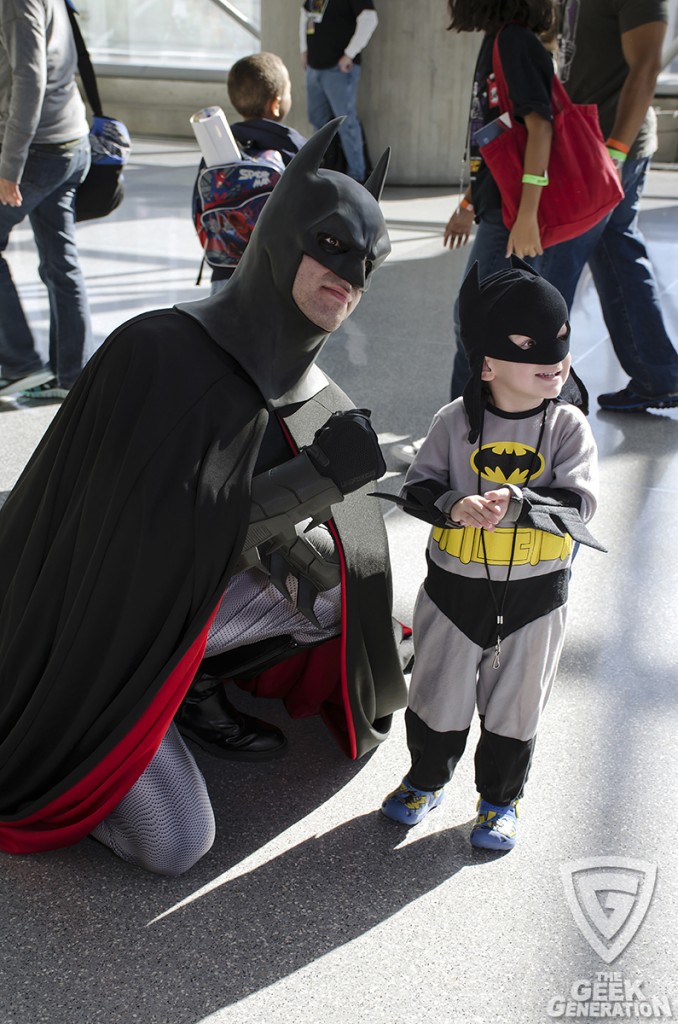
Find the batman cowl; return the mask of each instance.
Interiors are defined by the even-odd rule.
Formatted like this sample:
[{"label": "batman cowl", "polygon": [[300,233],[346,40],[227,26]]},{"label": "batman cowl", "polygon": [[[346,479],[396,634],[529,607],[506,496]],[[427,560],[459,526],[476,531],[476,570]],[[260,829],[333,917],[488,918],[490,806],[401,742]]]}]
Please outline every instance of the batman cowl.
[{"label": "batman cowl", "polygon": [[[222,291],[206,299],[179,305],[175,308],[199,321],[215,342],[232,355],[247,372],[271,406],[307,400],[324,387],[325,377],[314,364],[329,333],[311,322],[292,299],[292,287],[303,256],[308,255],[363,292],[368,287],[371,275],[390,252],[390,241],[379,202],[389,162],[389,150],[384,153],[364,187],[345,174],[320,168],[321,161],[342,120],[337,118],[318,131],[291,161],[264,207],[237,270]],[[328,246],[327,238],[335,239],[340,245]]]}]

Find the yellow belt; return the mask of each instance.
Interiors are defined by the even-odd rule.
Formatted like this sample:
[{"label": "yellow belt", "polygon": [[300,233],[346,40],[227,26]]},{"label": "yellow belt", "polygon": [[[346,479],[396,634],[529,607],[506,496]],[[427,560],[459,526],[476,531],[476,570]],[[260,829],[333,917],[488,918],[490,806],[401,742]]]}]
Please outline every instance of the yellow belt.
[{"label": "yellow belt", "polygon": [[[548,561],[557,559],[566,560],[572,549],[572,539],[568,534],[562,538],[531,528],[519,528],[516,532],[514,555],[511,560],[514,529],[499,529],[491,532],[485,531],[484,535],[487,563],[491,565],[535,565],[542,561]],[[440,550],[459,559],[462,563],[477,562],[481,564],[485,561],[480,529],[474,528],[445,529],[436,526],[432,532],[432,537],[438,544]]]}]

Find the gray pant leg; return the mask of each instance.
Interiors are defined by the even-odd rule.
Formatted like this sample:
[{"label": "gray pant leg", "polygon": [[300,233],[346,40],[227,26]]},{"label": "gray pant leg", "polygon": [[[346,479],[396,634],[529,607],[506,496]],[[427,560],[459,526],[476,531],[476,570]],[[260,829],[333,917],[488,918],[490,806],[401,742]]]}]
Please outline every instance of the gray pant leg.
[{"label": "gray pant leg", "polygon": [[413,626],[415,657],[407,704],[426,725],[439,732],[467,730],[473,720],[476,701],[476,678],[483,653],[482,649],[475,644],[445,616],[421,586],[414,609]]},{"label": "gray pant leg", "polygon": [[215,833],[214,816],[204,780],[192,755],[188,750],[173,723],[149,765],[128,793],[106,819],[90,834],[124,860],[153,872],[166,875],[179,875],[189,869],[211,848]]},{"label": "gray pant leg", "polygon": [[551,612],[534,620],[505,638],[501,645],[500,669],[491,668],[495,653],[492,648],[484,652],[479,671],[477,701],[479,714],[484,717],[485,727],[494,733],[520,740],[531,740],[536,734],[540,718],[554,683],[564,639],[567,605],[562,605]]},{"label": "gray pant leg", "polygon": [[442,787],[449,781],[464,750],[475,709],[477,672],[483,653],[481,648],[471,642],[436,606],[422,586],[417,597],[413,621],[415,658],[405,717],[408,746],[412,761],[407,777],[416,788],[431,791]]},{"label": "gray pant leg", "polygon": [[511,634],[501,644],[500,669],[493,669],[494,649],[486,651],[480,668],[478,686],[478,709],[481,716],[482,730],[475,756],[476,786],[482,797],[495,805],[505,806],[515,799],[522,797],[529,772],[540,718],[554,683],[565,632],[566,606],[561,606]]}]

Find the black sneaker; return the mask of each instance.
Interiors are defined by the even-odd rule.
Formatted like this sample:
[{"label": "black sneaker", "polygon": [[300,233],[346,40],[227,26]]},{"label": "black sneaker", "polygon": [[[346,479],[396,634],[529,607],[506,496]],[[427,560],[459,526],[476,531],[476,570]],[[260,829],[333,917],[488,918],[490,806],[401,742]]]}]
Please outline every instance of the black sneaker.
[{"label": "black sneaker", "polygon": [[13,380],[5,378],[0,378],[0,398],[5,397],[9,397],[21,393],[27,389],[42,385],[51,379],[52,375],[49,369],[34,371],[20,378]]},{"label": "black sneaker", "polygon": [[56,379],[52,377],[42,383],[32,387],[22,389],[21,394],[22,398],[43,400],[44,399],[65,399],[69,393],[69,389],[60,387]]},{"label": "black sneaker", "polygon": [[598,403],[602,410],[628,412],[642,412],[654,408],[660,409],[678,407],[678,393],[668,393],[663,395],[649,396],[642,396],[636,393],[628,387],[613,393],[606,393],[598,396]]}]

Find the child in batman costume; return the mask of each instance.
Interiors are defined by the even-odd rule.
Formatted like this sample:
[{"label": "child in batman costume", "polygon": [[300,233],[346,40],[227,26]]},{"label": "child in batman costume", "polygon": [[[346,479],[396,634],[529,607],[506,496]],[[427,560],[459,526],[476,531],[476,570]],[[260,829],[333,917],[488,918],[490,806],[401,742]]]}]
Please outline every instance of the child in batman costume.
[{"label": "child in batman costume", "polygon": [[465,279],[460,294],[462,337],[473,374],[463,396],[440,409],[408,474],[399,501],[406,511],[433,524],[427,552],[428,573],[418,595],[414,618],[415,661],[406,714],[407,739],[412,761],[408,775],[381,805],[384,815],[410,826],[439,803],[465,747],[475,706],[480,714],[481,734],[475,755],[476,783],[480,798],[470,842],[476,847],[506,851],[515,844],[517,806],[526,782],[539,721],[555,677],[563,640],[573,540],[600,548],[585,526],[596,508],[596,449],[590,428],[580,408],[558,399],[570,367],[568,310],[559,292],[515,256],[511,268],[479,282],[477,262]]},{"label": "child in batman costume", "polygon": [[[310,321],[291,294],[307,261],[360,294],[391,248],[378,201],[386,171],[387,153],[364,188],[345,175],[318,169],[337,122],[318,132],[291,163],[263,212],[235,274],[221,294],[137,317],[118,328],[89,362],[0,512],[0,848],[10,853],[29,853],[73,844],[91,833],[125,859],[155,871],[177,874],[189,868],[211,846],[215,821],[202,778],[173,721],[198,671],[200,691],[182,718],[182,728],[218,746],[221,721],[214,679],[205,692],[203,673],[220,674],[222,660],[258,694],[282,698],[293,716],[320,714],[348,756],[356,758],[386,739],[393,711],[405,704],[405,687],[391,621],[391,580],[383,518],[365,488],[385,469],[369,419],[314,363],[330,331]],[[298,529],[299,520],[315,524],[308,536]],[[313,540],[324,521],[322,545]],[[202,715],[203,698],[214,706]]]}]

